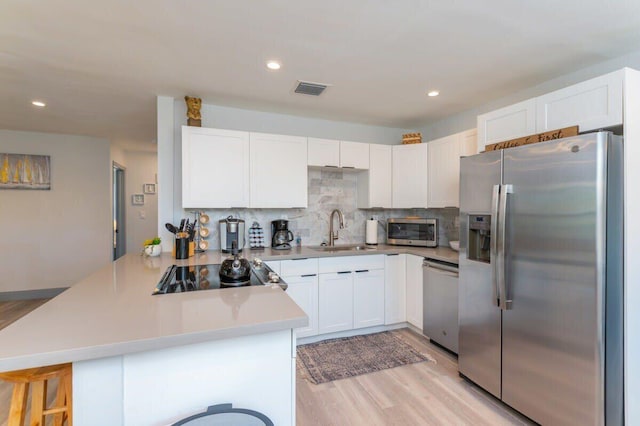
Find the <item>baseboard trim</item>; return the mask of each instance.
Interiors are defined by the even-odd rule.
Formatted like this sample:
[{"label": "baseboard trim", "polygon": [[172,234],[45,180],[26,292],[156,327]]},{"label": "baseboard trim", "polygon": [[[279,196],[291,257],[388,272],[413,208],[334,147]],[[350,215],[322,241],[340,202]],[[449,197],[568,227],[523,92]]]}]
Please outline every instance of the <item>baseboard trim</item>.
[{"label": "baseboard trim", "polygon": [[404,328],[409,327],[407,322],[388,325],[383,325],[337,332],[305,337],[301,338],[297,338],[297,345],[308,344],[330,339],[355,336],[374,333]]},{"label": "baseboard trim", "polygon": [[60,294],[69,288],[66,287],[64,288],[58,288],[42,289],[19,291],[0,292],[0,302],[9,301],[40,299],[53,298]]}]

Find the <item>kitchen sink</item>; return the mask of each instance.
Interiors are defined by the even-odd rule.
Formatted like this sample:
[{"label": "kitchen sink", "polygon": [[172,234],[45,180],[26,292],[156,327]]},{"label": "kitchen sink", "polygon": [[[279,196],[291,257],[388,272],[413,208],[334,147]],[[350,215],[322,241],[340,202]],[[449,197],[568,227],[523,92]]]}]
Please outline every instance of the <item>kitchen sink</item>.
[{"label": "kitchen sink", "polygon": [[359,251],[376,250],[376,247],[370,247],[363,244],[359,244],[357,245],[347,245],[325,246],[309,246],[310,249],[323,252],[333,252],[354,251]]}]

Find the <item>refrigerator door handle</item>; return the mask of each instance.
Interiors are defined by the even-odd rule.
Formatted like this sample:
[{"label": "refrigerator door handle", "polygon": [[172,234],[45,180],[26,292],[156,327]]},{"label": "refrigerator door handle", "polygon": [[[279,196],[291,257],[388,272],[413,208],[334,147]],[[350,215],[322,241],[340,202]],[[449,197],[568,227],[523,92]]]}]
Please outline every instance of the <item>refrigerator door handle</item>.
[{"label": "refrigerator door handle", "polygon": [[492,193],[491,216],[491,229],[490,252],[491,274],[491,279],[493,292],[493,296],[492,300],[494,305],[500,307],[500,299],[498,281],[498,251],[497,247],[498,241],[498,225],[499,219],[498,212],[499,208],[500,190],[501,185],[494,185]]},{"label": "refrigerator door handle", "polygon": [[503,310],[510,310],[512,305],[512,300],[508,298],[506,278],[505,242],[506,240],[506,216],[507,202],[508,194],[513,194],[513,186],[510,184],[504,184],[501,188],[500,195],[499,210],[498,215],[499,219],[498,240],[499,240],[497,246],[498,256],[498,279],[500,299],[500,308]]}]

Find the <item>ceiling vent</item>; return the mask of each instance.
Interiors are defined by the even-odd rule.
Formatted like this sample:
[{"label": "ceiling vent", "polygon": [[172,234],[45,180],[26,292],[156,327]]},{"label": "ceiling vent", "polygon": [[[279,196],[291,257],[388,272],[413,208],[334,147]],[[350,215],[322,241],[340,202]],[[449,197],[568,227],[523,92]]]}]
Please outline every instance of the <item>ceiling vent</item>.
[{"label": "ceiling vent", "polygon": [[329,86],[321,83],[315,83],[309,82],[299,81],[295,89],[295,93],[315,96],[319,96]]}]

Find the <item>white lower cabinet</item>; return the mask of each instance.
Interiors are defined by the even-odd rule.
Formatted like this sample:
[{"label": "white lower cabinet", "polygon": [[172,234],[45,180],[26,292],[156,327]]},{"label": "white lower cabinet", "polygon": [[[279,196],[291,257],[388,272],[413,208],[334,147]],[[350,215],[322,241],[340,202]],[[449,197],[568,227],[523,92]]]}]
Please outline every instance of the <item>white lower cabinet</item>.
[{"label": "white lower cabinet", "polygon": [[287,293],[309,317],[309,326],[296,329],[296,335],[298,338],[303,337],[314,336],[318,334],[318,278],[317,274],[311,274],[309,275],[293,276],[283,277],[284,281],[288,284]]},{"label": "white lower cabinet", "polygon": [[376,270],[356,270],[353,279],[353,329],[375,326],[384,324],[385,316],[385,272],[383,268]]},{"label": "white lower cabinet", "polygon": [[320,258],[318,262],[319,274],[319,334],[329,333],[384,324],[384,275],[385,255],[364,255],[362,256],[349,256],[325,258]]},{"label": "white lower cabinet", "polygon": [[406,254],[390,254],[385,256],[385,325],[400,323],[406,321]]},{"label": "white lower cabinet", "polygon": [[423,326],[423,272],[422,268],[423,262],[423,257],[406,254],[406,310],[407,322],[422,330]]},{"label": "white lower cabinet", "polygon": [[[297,338],[313,336],[318,334],[318,258],[302,258],[298,259],[285,260],[278,262],[279,273],[284,281],[288,284],[287,293],[305,313],[309,318],[309,326],[296,329],[296,334]],[[271,266],[271,262],[267,263]]]},{"label": "white lower cabinet", "polygon": [[325,273],[319,275],[318,308],[318,315],[319,319],[318,332],[320,334],[349,330],[353,328],[353,274],[350,270],[341,272]]}]

